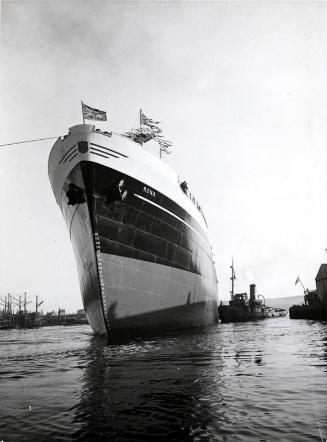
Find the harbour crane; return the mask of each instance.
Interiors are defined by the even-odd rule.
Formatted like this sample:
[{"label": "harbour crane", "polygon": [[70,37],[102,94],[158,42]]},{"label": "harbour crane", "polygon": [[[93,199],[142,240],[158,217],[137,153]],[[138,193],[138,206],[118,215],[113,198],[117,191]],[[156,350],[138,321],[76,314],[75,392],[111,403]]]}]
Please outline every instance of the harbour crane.
[{"label": "harbour crane", "polygon": [[35,303],[36,309],[36,313],[38,312],[38,308],[45,302],[43,301],[38,302],[38,295],[36,295],[36,305]]}]

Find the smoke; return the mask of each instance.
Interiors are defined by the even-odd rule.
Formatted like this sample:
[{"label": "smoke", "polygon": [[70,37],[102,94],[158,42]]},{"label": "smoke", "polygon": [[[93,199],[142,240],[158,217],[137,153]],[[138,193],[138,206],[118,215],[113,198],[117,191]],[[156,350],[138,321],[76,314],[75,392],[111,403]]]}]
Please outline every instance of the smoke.
[{"label": "smoke", "polygon": [[253,272],[252,269],[249,268],[245,270],[244,274],[246,279],[248,283],[248,285],[253,284],[251,283],[255,283],[255,277]]}]

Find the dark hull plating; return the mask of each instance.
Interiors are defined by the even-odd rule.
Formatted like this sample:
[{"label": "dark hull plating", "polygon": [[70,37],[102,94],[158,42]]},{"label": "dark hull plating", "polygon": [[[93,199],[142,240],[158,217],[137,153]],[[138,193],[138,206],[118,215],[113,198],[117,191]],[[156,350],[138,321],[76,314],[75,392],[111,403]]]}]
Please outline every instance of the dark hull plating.
[{"label": "dark hull plating", "polygon": [[259,319],[264,319],[266,316],[264,311],[257,311],[243,310],[237,307],[226,305],[220,305],[218,309],[219,317],[222,323],[237,322],[242,322],[251,321]]},{"label": "dark hull plating", "polygon": [[297,305],[293,305],[293,306],[289,308],[289,315],[290,319],[304,319],[323,320],[327,320],[327,306],[315,305],[301,305],[303,306]]},{"label": "dark hull plating", "polygon": [[[76,257],[84,306],[90,324],[96,333],[108,334],[114,337],[123,334],[138,334],[142,332],[156,332],[209,325],[217,322],[217,305],[216,276],[209,243],[201,226],[185,211],[178,205],[155,189],[150,189],[141,182],[107,167],[91,162],[81,162],[72,170],[63,187],[61,204]],[[69,201],[67,193],[72,182],[84,195],[79,201]],[[117,183],[124,179],[124,188],[127,192],[127,199],[123,202],[117,196]]]}]

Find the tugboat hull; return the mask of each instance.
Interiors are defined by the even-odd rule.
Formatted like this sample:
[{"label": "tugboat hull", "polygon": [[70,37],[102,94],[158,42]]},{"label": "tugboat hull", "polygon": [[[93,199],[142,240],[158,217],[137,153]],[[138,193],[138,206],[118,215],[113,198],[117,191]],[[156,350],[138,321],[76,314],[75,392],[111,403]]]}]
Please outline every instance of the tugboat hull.
[{"label": "tugboat hull", "polygon": [[226,305],[220,305],[218,309],[219,317],[222,323],[237,322],[243,322],[261,319],[263,319],[266,317],[264,312],[257,312],[245,311],[235,307]]}]

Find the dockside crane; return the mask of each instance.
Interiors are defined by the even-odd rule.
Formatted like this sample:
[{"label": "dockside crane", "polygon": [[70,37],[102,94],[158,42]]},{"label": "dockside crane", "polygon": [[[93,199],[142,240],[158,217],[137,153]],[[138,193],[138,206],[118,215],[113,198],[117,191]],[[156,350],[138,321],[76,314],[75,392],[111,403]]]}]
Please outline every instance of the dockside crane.
[{"label": "dockside crane", "polygon": [[0,298],[0,305],[4,306],[3,307],[3,314],[6,315],[7,313],[7,297],[3,298]]},{"label": "dockside crane", "polygon": [[27,296],[27,292],[24,292],[24,314],[26,315],[27,313],[26,306],[32,302],[33,301],[27,301],[26,294]]},{"label": "dockside crane", "polygon": [[15,304],[18,308],[18,313],[20,313],[22,309],[22,297],[23,296],[19,295],[19,299],[14,296],[13,297],[14,301],[15,299]]},{"label": "dockside crane", "polygon": [[13,304],[15,304],[13,301],[13,296],[8,293],[6,297],[4,299],[2,298],[0,299],[0,303],[4,308],[3,312],[5,317],[9,321],[9,325],[13,325],[14,321],[14,317],[12,309]]},{"label": "dockside crane", "polygon": [[38,313],[38,309],[44,302],[44,300],[39,302],[38,301],[38,295],[36,295],[36,302],[35,306],[36,310],[35,309],[36,313]]}]

